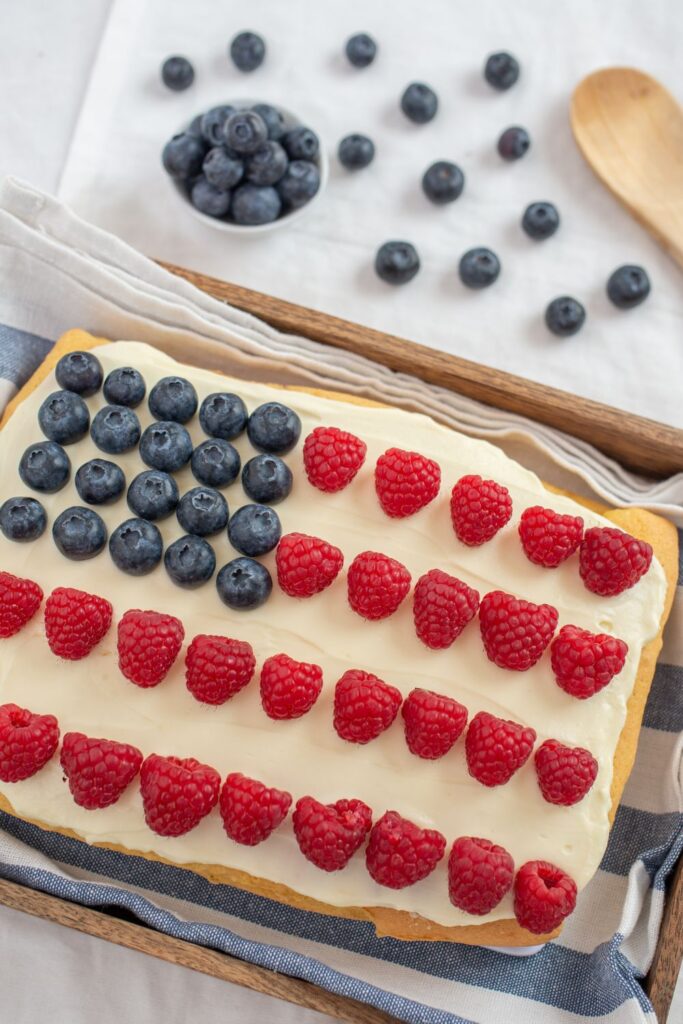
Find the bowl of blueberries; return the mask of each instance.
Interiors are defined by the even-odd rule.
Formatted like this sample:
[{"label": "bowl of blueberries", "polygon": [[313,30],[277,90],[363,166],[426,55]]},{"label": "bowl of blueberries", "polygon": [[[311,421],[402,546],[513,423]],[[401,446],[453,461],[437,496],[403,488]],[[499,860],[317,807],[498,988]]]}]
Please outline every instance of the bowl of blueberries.
[{"label": "bowl of blueberries", "polygon": [[316,132],[284,107],[246,99],[215,106],[198,115],[167,142],[162,152],[162,163],[178,195],[196,217],[215,228],[229,232],[247,234],[272,230],[302,215],[323,191],[328,175],[328,163]]}]

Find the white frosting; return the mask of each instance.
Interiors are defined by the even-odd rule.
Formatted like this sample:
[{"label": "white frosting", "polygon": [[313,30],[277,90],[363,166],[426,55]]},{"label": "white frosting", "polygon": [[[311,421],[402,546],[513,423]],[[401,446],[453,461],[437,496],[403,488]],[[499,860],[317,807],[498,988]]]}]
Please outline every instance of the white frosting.
[{"label": "white frosting", "polygon": [[[161,376],[179,372],[190,379],[201,397],[221,389],[238,391],[250,409],[268,399],[286,400],[302,418],[302,439],[316,425],[340,425],[368,443],[367,461],[355,481],[338,495],[324,495],[312,488],[303,473],[301,444],[286,458],[294,474],[293,494],[277,508],[285,532],[296,531],[322,536],[342,548],[347,566],[361,549],[380,550],[404,562],[415,580],[433,566],[452,573],[484,593],[496,587],[559,608],[559,622],[617,634],[630,646],[624,670],[607,688],[587,702],[568,697],[554,682],[547,653],[534,668],[521,674],[496,668],[485,656],[475,620],[449,650],[431,652],[415,637],[410,598],[389,620],[363,622],[347,605],[344,571],[328,591],[304,601],[292,600],[276,588],[263,608],[242,614],[230,611],[219,600],[213,582],[196,591],[179,590],[160,566],[146,578],[133,578],[116,570],[106,549],[92,561],[72,562],[58,554],[49,531],[30,545],[0,540],[0,568],[38,580],[46,593],[61,584],[100,593],[113,603],[115,620],[132,607],[170,612],[182,618],[188,643],[197,632],[223,634],[251,642],[259,665],[277,651],[323,666],[324,692],[310,713],[295,721],[271,722],[260,708],[257,676],[236,698],[217,708],[197,703],[184,686],[183,655],[159,687],[143,691],[118,673],[114,628],[89,657],[73,664],[55,659],[44,640],[42,614],[13,639],[1,641],[0,700],[57,715],[62,732],[73,729],[137,744],[144,752],[198,757],[225,774],[236,770],[291,792],[295,800],[308,793],[325,802],[344,797],[362,798],[378,817],[389,808],[422,825],[440,829],[449,842],[461,835],[485,836],[507,848],[517,864],[544,857],[570,872],[581,889],[595,872],[607,842],[613,758],[643,644],[657,633],[667,581],[657,560],[637,586],[614,599],[588,593],[579,579],[576,555],[555,571],[536,567],[524,557],[516,527],[523,508],[538,503],[582,516],[589,526],[606,521],[566,498],[548,494],[536,477],[489,444],[462,436],[421,415],[340,403],[181,366],[149,346],[122,341],[96,350],[106,373],[118,364],[138,367],[150,388]],[[19,814],[78,831],[86,840],[114,842],[139,851],[153,851],[175,862],[205,862],[243,870],[334,905],[385,906],[418,913],[448,926],[513,916],[510,895],[485,919],[471,918],[448,901],[445,858],[429,878],[397,893],[373,883],[359,853],[343,871],[328,875],[308,863],[298,851],[289,820],[265,842],[251,849],[227,840],[217,810],[184,838],[160,838],[145,826],[138,788],[133,784],[114,807],[90,812],[73,803],[56,758],[30,781],[0,786]],[[480,709],[534,727],[540,742],[549,737],[589,748],[599,760],[599,777],[587,797],[573,808],[555,807],[542,800],[531,759],[507,785],[489,790],[469,777],[461,739],[448,756],[433,762],[413,757],[405,744],[400,717],[386,733],[364,747],[341,741],[331,725],[334,683],[348,667],[367,669],[407,693],[416,685],[454,696],[473,714]],[[439,461],[443,473],[440,495],[430,506],[404,521],[387,519],[374,494],[373,471],[377,456],[393,445],[414,449]],[[454,481],[470,472],[505,483],[513,498],[513,521],[487,545],[469,549],[455,540],[447,501]],[[53,374],[18,408],[0,436],[0,500],[27,491],[16,470],[25,445],[39,438],[37,406],[56,385]],[[51,523],[61,508],[81,503],[72,482],[59,493],[42,498]],[[123,499],[98,509],[110,530],[130,515]],[[88,438],[67,449],[74,468],[100,453]],[[135,452],[117,458],[129,481],[144,467]],[[220,566],[236,555],[224,534],[212,539]],[[239,481],[224,491],[232,511],[248,501]],[[166,544],[182,533],[174,517],[159,524]],[[176,475],[182,493],[195,483],[188,468]],[[245,435],[236,442],[244,461],[253,454]],[[188,427],[196,444],[203,437],[196,417]],[[92,414],[105,402],[101,393],[87,400]],[[145,403],[137,411],[144,426],[151,420]],[[273,554],[264,559],[275,577]]]}]

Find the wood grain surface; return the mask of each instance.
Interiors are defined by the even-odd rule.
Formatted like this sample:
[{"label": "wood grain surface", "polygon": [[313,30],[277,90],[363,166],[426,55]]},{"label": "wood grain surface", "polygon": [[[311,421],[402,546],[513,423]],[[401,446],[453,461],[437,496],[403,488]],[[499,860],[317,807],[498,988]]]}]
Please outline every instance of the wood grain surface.
[{"label": "wood grain surface", "polygon": [[[657,1019],[661,1024],[665,1024],[679,974],[683,964],[683,857],[679,862],[668,887],[665,905],[665,910],[658,943],[652,964],[644,986],[653,1004]],[[673,1021],[669,1024],[680,1024],[680,1021]]]}]

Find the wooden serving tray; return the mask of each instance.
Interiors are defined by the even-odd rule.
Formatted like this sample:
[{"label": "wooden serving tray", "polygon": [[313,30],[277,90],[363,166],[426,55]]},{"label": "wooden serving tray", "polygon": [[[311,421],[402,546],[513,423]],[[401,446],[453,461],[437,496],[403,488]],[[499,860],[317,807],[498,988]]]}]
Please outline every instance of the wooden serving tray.
[{"label": "wooden serving tray", "polygon": [[[208,293],[262,319],[282,331],[303,335],[316,341],[367,356],[395,370],[414,375],[490,405],[526,416],[590,443],[635,471],[652,476],[665,476],[683,469],[683,431],[539,384],[257,292],[168,264],[161,264]],[[393,1017],[350,998],[339,996],[302,980],[285,976],[209,949],[154,931],[119,910],[91,909],[0,878],[0,904],[37,916],[115,943],[355,1024],[398,1024]],[[683,858],[671,880],[656,953],[644,986],[652,1002],[660,1024],[665,1024],[683,957]]]}]

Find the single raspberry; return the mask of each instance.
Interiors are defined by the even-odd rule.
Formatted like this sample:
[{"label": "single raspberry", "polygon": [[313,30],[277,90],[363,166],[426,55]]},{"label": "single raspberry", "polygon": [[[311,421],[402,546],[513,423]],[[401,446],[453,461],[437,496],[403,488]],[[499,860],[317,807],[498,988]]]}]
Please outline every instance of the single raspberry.
[{"label": "single raspberry", "polygon": [[411,577],[406,567],[396,560],[380,553],[369,551],[365,551],[356,556],[350,566],[347,574],[348,600],[351,608],[365,619],[374,620],[383,619],[394,613],[410,590]]},{"label": "single raspberry", "polygon": [[69,732],[64,735],[60,757],[61,766],[69,784],[69,788],[76,804],[87,809],[103,808],[115,803],[139,772],[143,759],[141,751],[134,746],[106,739],[88,737],[81,732]]},{"label": "single raspberry", "polygon": [[534,506],[524,510],[519,523],[519,534],[524,551],[530,561],[548,568],[557,567],[577,550],[583,537],[583,519],[579,516],[564,515],[540,506]]},{"label": "single raspberry", "polygon": [[413,612],[416,631],[419,638],[430,649],[442,649],[450,646],[476,614],[479,606],[479,593],[460,580],[438,569],[432,569],[421,577],[416,584],[413,595]]},{"label": "single raspberry", "polygon": [[323,804],[308,795],[297,801],[293,815],[293,827],[299,847],[306,859],[322,870],[330,872],[343,869],[365,840],[372,824],[372,810],[363,802],[356,799],[341,799],[332,804]]},{"label": "single raspberry", "polygon": [[59,729],[57,720],[53,715],[33,713],[11,702],[0,706],[0,780],[4,782],[17,782],[33,776],[51,759],[57,748],[59,740]]},{"label": "single raspberry", "polygon": [[528,861],[518,870],[514,884],[514,910],[516,919],[522,927],[535,934],[546,934],[552,931],[573,911],[576,901],[577,887],[573,879],[558,867],[546,861]]},{"label": "single raspberry", "polygon": [[388,516],[395,518],[403,518],[414,514],[435,499],[439,491],[441,480],[441,471],[438,463],[418,453],[391,447],[378,458],[375,469],[375,488],[381,507]]},{"label": "single raspberry", "polygon": [[544,742],[536,751],[534,759],[539,786],[546,801],[565,806],[571,806],[581,801],[592,787],[598,771],[598,762],[587,749],[580,747],[569,747],[552,738]]},{"label": "single raspberry", "polygon": [[199,634],[193,639],[186,653],[186,686],[196,699],[202,702],[215,705],[222,704],[234,696],[250,682],[255,670],[255,657],[250,643],[221,636]]},{"label": "single raspberry", "polygon": [[322,688],[322,670],[318,665],[296,661],[285,654],[277,654],[267,659],[262,666],[260,680],[261,703],[266,713],[271,719],[294,719],[300,717],[309,711],[319,696]]},{"label": "single raspberry", "polygon": [[355,435],[335,427],[316,427],[305,439],[303,449],[304,468],[311,484],[321,491],[332,493],[343,489],[352,481],[364,463],[367,449],[365,443]]},{"label": "single raspberry", "polygon": [[558,622],[558,612],[554,607],[546,604],[538,605],[500,591],[492,591],[483,597],[479,610],[479,618],[481,635],[488,658],[500,667],[516,671],[525,671],[537,663],[553,637]]},{"label": "single raspberry", "polygon": [[29,579],[17,577],[7,572],[0,572],[0,638],[9,638],[21,630],[37,612],[42,602],[43,592],[38,584]]},{"label": "single raspberry", "polygon": [[255,846],[267,838],[282,822],[286,817],[292,802],[292,797],[288,792],[274,788],[267,787],[257,780],[247,777],[240,773],[231,773],[227,777],[220,794],[219,808],[225,831],[229,838],[242,845]]},{"label": "single raspberry", "polygon": [[444,836],[436,830],[420,828],[394,811],[389,810],[372,827],[366,851],[366,863],[368,872],[376,883],[394,889],[401,889],[413,884],[429,875],[444,855],[446,844]]},{"label": "single raspberry", "polygon": [[452,698],[423,689],[415,688],[408,696],[402,706],[402,713],[407,745],[412,753],[426,759],[437,759],[448,753],[463,731],[467,723],[468,713],[464,706]]},{"label": "single raspberry", "polygon": [[335,686],[333,724],[338,735],[344,740],[361,744],[367,743],[389,728],[397,716],[402,700],[399,690],[370,673],[360,670],[348,670],[342,676]]},{"label": "single raspberry", "polygon": [[132,682],[143,688],[156,686],[165,678],[180,652],[184,637],[184,629],[180,620],[171,615],[134,609],[125,612],[118,624],[118,645],[119,667],[123,675]]},{"label": "single raspberry", "polygon": [[342,568],[344,559],[340,549],[319,538],[299,533],[291,533],[283,536],[276,549],[276,564],[278,583],[282,590],[291,597],[306,598],[318,593],[329,587],[336,578]]},{"label": "single raspberry", "polygon": [[191,830],[211,811],[218,801],[221,781],[219,773],[214,769],[191,758],[164,757],[153,753],[145,759],[141,768],[140,786],[146,823],[151,830],[162,836],[180,836]]},{"label": "single raspberry", "polygon": [[615,596],[635,585],[647,571],[651,563],[653,552],[651,545],[618,529],[595,527],[587,530],[581,544],[579,556],[579,572],[586,588],[592,592],[602,596]]},{"label": "single raspberry", "polygon": [[492,480],[484,480],[478,475],[468,475],[461,478],[453,488],[450,501],[451,521],[457,537],[461,542],[469,546],[478,546],[490,540],[510,520],[512,513],[512,499],[506,487]]},{"label": "single raspberry", "polygon": [[606,634],[596,634],[572,625],[566,625],[561,628],[551,645],[551,665],[558,685],[567,693],[580,699],[587,699],[605,687],[623,668],[629,647],[622,639]]},{"label": "single raspberry", "polygon": [[453,905],[469,914],[482,915],[489,913],[501,900],[511,888],[514,880],[514,861],[506,849],[482,838],[462,837],[454,841],[449,857],[448,866],[449,898]]},{"label": "single raspberry", "polygon": [[487,787],[493,787],[507,783],[517,770],[523,766],[531,754],[536,738],[534,729],[496,717],[486,712],[478,712],[470,722],[465,743],[466,757],[469,774]]},{"label": "single raspberry", "polygon": [[72,588],[58,587],[48,596],[45,607],[45,631],[49,646],[54,654],[68,660],[78,660],[86,657],[102,639],[110,627],[113,611],[111,603],[104,598]]}]

